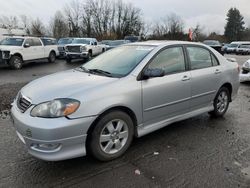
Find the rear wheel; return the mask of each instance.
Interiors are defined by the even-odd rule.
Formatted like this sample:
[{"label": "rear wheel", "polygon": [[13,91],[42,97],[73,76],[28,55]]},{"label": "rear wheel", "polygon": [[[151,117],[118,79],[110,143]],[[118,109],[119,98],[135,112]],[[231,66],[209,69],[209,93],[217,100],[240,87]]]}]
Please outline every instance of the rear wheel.
[{"label": "rear wheel", "polygon": [[226,112],[228,108],[230,100],[230,94],[229,90],[225,87],[222,87],[218,92],[214,100],[213,106],[214,104],[214,109],[210,114],[216,117],[222,117]]},{"label": "rear wheel", "polygon": [[23,61],[21,57],[17,56],[12,56],[9,62],[9,65],[14,69],[21,69],[23,64]]},{"label": "rear wheel", "polygon": [[127,150],[131,143],[133,138],[134,133],[134,129],[133,122],[128,114],[120,111],[114,111],[107,114],[100,119],[90,134],[90,138],[89,147],[91,154],[97,159],[101,161],[109,161],[121,156]]},{"label": "rear wheel", "polygon": [[50,52],[49,57],[48,59],[50,63],[54,63],[56,60],[56,56],[55,52]]}]

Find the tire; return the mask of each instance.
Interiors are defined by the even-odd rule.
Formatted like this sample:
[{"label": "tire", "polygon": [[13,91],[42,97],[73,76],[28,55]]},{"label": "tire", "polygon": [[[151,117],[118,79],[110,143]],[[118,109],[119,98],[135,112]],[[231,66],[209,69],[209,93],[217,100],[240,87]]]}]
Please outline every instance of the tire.
[{"label": "tire", "polygon": [[216,95],[216,96],[213,103],[214,109],[213,111],[209,112],[212,116],[217,117],[223,117],[227,110],[229,106],[230,98],[231,97],[230,94],[229,90],[225,87],[221,87],[217,94]]},{"label": "tire", "polygon": [[134,133],[134,127],[133,122],[129,115],[121,111],[113,111],[100,118],[93,129],[90,134],[90,139],[88,145],[89,150],[93,157],[101,161],[109,161],[119,157],[124,154],[130,145],[133,139]]},{"label": "tire", "polygon": [[17,70],[22,68],[23,64],[23,61],[21,57],[17,56],[12,56],[9,62],[9,64],[11,67],[12,68]]},{"label": "tire", "polygon": [[72,59],[68,57],[66,57],[66,61],[67,63],[71,63]]},{"label": "tire", "polygon": [[56,54],[54,52],[50,52],[48,60],[50,63],[54,63],[56,60]]}]

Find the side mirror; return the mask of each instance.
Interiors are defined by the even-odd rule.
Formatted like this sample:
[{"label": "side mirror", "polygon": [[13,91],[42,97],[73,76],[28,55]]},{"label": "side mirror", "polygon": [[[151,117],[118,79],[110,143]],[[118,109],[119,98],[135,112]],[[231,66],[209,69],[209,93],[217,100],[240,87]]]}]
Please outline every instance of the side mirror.
[{"label": "side mirror", "polygon": [[152,69],[148,69],[148,67],[143,73],[142,77],[143,79],[147,79],[157,77],[162,77],[166,74],[165,73],[163,69],[156,68]]},{"label": "side mirror", "polygon": [[97,42],[94,42],[94,45],[97,45]]},{"label": "side mirror", "polygon": [[25,43],[24,46],[24,48],[26,48],[30,47],[30,44],[29,43]]}]

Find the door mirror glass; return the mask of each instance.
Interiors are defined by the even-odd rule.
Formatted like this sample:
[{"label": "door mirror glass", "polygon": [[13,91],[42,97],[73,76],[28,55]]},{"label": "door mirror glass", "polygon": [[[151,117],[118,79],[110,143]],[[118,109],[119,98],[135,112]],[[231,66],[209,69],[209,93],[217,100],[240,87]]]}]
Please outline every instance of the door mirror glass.
[{"label": "door mirror glass", "polygon": [[97,42],[94,42],[94,45],[97,45]]},{"label": "door mirror glass", "polygon": [[147,68],[144,72],[143,75],[143,79],[145,79],[157,77],[162,77],[166,74],[165,73],[163,69],[155,68],[151,69]]},{"label": "door mirror glass", "polygon": [[26,48],[30,47],[30,44],[29,43],[25,43],[24,46],[24,48]]}]

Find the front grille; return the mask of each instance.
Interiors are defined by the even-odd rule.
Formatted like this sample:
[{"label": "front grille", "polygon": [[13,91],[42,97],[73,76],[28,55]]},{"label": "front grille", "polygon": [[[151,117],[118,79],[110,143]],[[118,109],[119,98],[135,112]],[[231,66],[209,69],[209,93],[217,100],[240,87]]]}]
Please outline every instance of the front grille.
[{"label": "front grille", "polygon": [[58,51],[60,52],[64,52],[65,51],[64,47],[58,47]]},{"label": "front grille", "polygon": [[71,52],[80,53],[80,46],[67,46],[68,52]]},{"label": "front grille", "polygon": [[26,97],[25,97],[21,94],[19,94],[17,100],[17,107],[19,108],[22,113],[24,113],[31,105],[31,101]]}]

